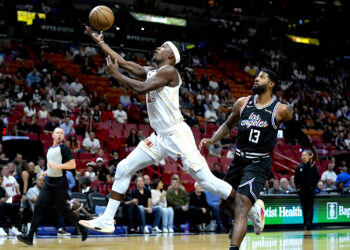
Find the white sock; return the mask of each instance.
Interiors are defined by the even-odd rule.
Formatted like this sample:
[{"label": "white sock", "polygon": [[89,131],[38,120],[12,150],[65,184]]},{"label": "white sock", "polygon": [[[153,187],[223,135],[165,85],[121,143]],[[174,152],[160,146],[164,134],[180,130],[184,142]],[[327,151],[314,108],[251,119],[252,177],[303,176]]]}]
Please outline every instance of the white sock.
[{"label": "white sock", "polygon": [[102,217],[107,220],[113,220],[118,208],[120,204],[120,201],[115,200],[110,198],[105,211],[101,217]]}]

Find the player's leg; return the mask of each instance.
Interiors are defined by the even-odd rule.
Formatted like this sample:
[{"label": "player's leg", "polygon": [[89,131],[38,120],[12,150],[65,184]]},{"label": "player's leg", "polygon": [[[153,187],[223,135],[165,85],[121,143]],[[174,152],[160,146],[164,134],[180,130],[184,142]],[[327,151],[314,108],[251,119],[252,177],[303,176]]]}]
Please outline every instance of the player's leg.
[{"label": "player's leg", "polygon": [[127,157],[119,163],[116,170],[115,179],[113,184],[110,198],[105,211],[101,216],[96,219],[90,221],[82,220],[78,222],[83,226],[97,231],[107,233],[114,233],[114,217],[117,210],[123,197],[123,194],[125,194],[129,186],[132,175],[139,170],[144,168],[157,162],[138,145]]}]

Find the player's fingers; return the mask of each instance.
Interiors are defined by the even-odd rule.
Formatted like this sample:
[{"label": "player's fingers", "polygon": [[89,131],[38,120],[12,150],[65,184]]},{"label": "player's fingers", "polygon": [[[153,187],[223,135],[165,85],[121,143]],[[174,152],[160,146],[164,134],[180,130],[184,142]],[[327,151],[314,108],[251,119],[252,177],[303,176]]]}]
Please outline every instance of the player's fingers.
[{"label": "player's fingers", "polygon": [[101,31],[100,34],[100,36],[103,36],[103,31]]},{"label": "player's fingers", "polygon": [[118,64],[118,62],[116,58],[115,60],[115,64]]},{"label": "player's fingers", "polygon": [[107,67],[110,65],[109,56],[107,56],[106,59]]}]

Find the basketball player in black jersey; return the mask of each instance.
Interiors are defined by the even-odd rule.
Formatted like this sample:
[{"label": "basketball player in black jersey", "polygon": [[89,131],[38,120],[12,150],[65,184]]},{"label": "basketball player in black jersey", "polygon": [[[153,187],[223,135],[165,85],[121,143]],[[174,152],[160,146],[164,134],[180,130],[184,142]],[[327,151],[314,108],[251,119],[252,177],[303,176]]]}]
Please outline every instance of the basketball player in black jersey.
[{"label": "basketball player in black jersey", "polygon": [[62,128],[56,128],[54,131],[52,136],[53,140],[53,144],[49,149],[47,153],[48,170],[43,174],[49,177],[45,179],[45,183],[39,194],[38,198],[35,205],[30,230],[28,235],[16,237],[18,240],[28,245],[33,245],[33,237],[39,225],[42,221],[49,206],[55,205],[59,213],[68,221],[80,229],[82,236],[82,241],[85,241],[88,235],[88,230],[78,224],[78,219],[70,208],[68,207],[66,202],[68,198],[68,182],[65,173],[67,169],[75,169],[76,165],[75,160],[69,148],[63,143],[64,139],[64,133]]},{"label": "basketball player in black jersey", "polygon": [[[255,212],[260,213],[260,221],[252,221],[256,234],[261,233],[264,225],[264,207],[263,203],[258,197],[265,184],[267,174],[271,167],[271,159],[269,154],[273,149],[276,142],[278,128],[283,122],[287,129],[292,129],[295,136],[302,145],[304,147],[310,148],[313,154],[313,164],[318,160],[318,153],[308,137],[304,134],[300,128],[296,127],[292,119],[293,115],[290,109],[284,104],[282,104],[272,95],[274,87],[277,81],[277,76],[273,71],[266,69],[260,72],[256,78],[252,90],[255,95],[241,98],[237,100],[233,107],[233,111],[229,117],[210,139],[206,138],[202,139],[199,147],[208,146],[218,141],[227,134],[238,124],[238,132],[235,156],[225,177],[226,181],[231,184],[233,188],[236,192],[233,204],[228,204],[227,201],[223,201],[225,206],[231,210],[234,217],[234,229],[231,241],[230,250],[238,249],[247,231],[247,220],[248,212],[254,204],[257,208]],[[255,225],[260,225],[257,229]]]}]

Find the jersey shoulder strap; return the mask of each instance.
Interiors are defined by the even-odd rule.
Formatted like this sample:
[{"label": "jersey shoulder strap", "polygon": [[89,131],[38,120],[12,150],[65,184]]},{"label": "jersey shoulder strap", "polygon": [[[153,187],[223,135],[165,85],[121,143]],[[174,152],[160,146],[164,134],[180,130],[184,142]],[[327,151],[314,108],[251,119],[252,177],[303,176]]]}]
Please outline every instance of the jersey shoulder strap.
[{"label": "jersey shoulder strap", "polygon": [[244,109],[248,103],[251,97],[251,95],[247,96],[247,97],[242,107],[241,108],[240,113],[240,117],[242,114]]}]

